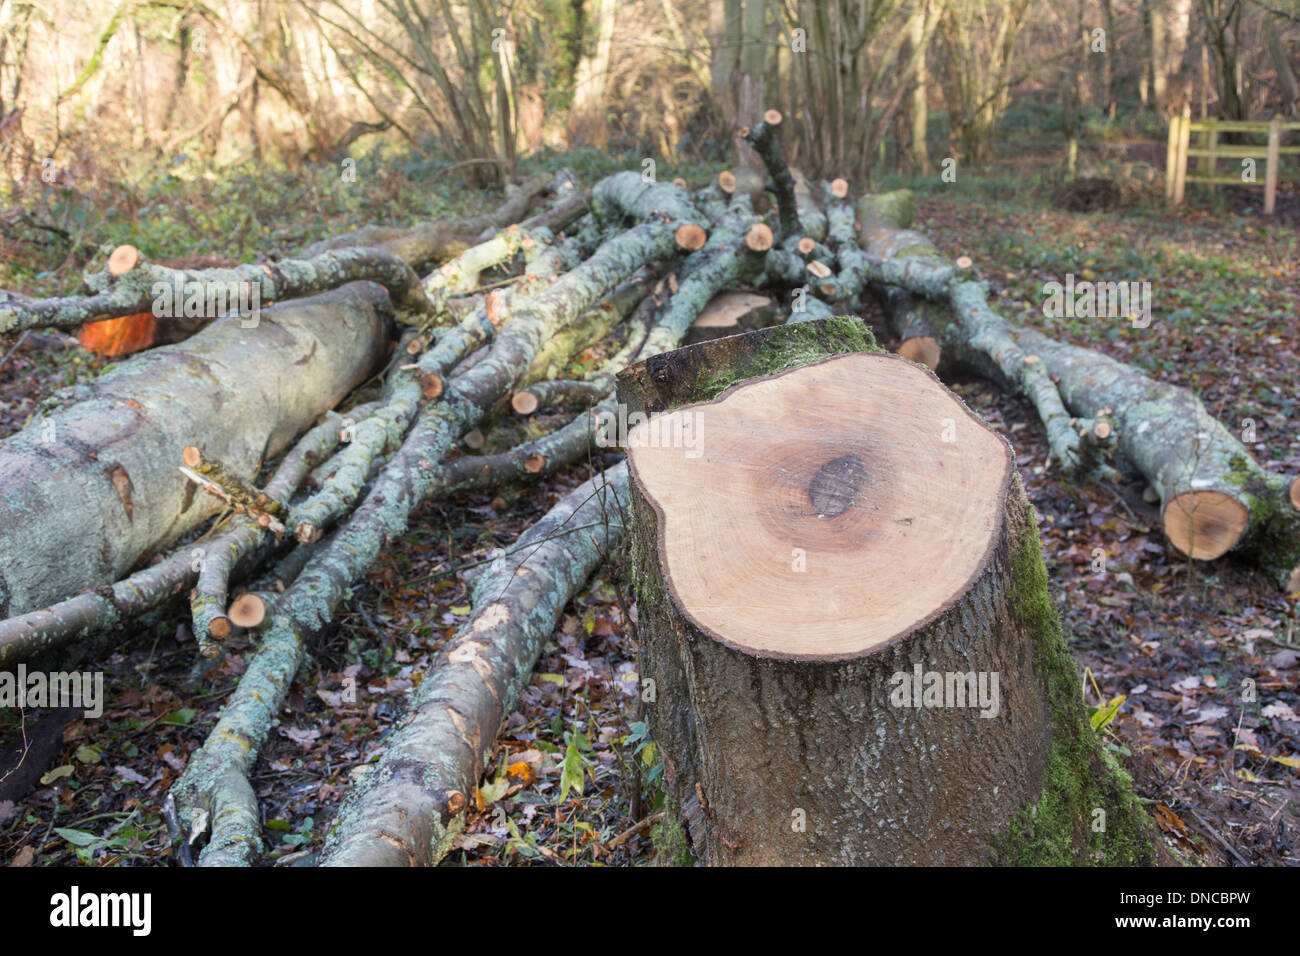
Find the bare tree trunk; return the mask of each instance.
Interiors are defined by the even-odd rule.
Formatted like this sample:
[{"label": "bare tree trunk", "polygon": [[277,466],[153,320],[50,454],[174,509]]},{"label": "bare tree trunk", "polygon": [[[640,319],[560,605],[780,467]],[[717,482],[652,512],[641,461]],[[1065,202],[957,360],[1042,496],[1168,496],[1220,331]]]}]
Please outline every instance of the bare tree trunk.
[{"label": "bare tree trunk", "polygon": [[710,4],[710,59],[711,95],[715,106],[718,110],[725,128],[729,131],[738,125],[733,87],[733,81],[738,68],[743,35],[742,0],[725,0]]},{"label": "bare tree trunk", "polygon": [[1149,19],[1150,40],[1149,44],[1150,62],[1148,68],[1152,84],[1152,99],[1157,111],[1165,106],[1165,96],[1167,79],[1165,71],[1166,49],[1166,24],[1165,13],[1161,0],[1151,0]]},{"label": "bare tree trunk", "polygon": [[990,5],[997,11],[997,19],[989,24],[975,15],[982,9],[954,3],[947,8],[944,23],[946,45],[947,99],[951,98],[956,134],[960,141],[964,160],[973,165],[985,165],[993,157],[993,140],[1007,103],[1013,79],[1011,72],[1017,35],[1030,0],[1001,0]]},{"label": "bare tree trunk", "polygon": [[[1276,71],[1286,114],[1293,117],[1300,114],[1300,85],[1291,66],[1286,44],[1279,30],[1270,29],[1268,33],[1269,52]],[[1279,21],[1278,26],[1282,25]]]},{"label": "bare tree trunk", "polygon": [[1239,67],[1238,56],[1241,18],[1244,4],[1239,0],[1201,0],[1201,7],[1203,12],[1209,43],[1214,56],[1220,84],[1220,116],[1225,119],[1239,120],[1246,118],[1244,107],[1237,84]]},{"label": "bare tree trunk", "polygon": [[[1192,19],[1191,14],[1193,0],[1161,0],[1159,13],[1163,26],[1163,49],[1157,64],[1163,82],[1163,90],[1157,97],[1157,105],[1167,113],[1179,108],[1187,93],[1188,85],[1183,79],[1183,62],[1187,51]],[[1171,83],[1177,85],[1171,89]]]},{"label": "bare tree trunk", "polygon": [[1112,58],[1115,54],[1115,46],[1119,39],[1115,31],[1115,23],[1113,7],[1113,0],[1101,0],[1103,13],[1103,24],[1107,46],[1105,52],[1101,56],[1101,102],[1107,114],[1113,120],[1115,116],[1116,104],[1113,92],[1113,81]]},{"label": "bare tree trunk", "polygon": [[[737,123],[742,126],[754,126],[761,117],[764,107],[764,83],[768,59],[767,39],[766,32],[767,0],[745,0],[743,11],[743,38],[737,82]],[[761,161],[750,151],[742,150],[740,156],[745,165],[761,166]]]},{"label": "bare tree trunk", "polygon": [[923,18],[912,18],[909,39],[915,55],[919,56],[917,63],[915,84],[910,95],[910,157],[912,168],[923,175],[933,172],[926,140],[928,124],[928,103],[927,92],[925,23]]},{"label": "bare tree trunk", "polygon": [[575,139],[602,146],[609,134],[603,115],[605,92],[618,8],[618,0],[599,0],[597,10],[597,38],[594,51],[579,62],[575,79],[575,89],[570,124]]}]

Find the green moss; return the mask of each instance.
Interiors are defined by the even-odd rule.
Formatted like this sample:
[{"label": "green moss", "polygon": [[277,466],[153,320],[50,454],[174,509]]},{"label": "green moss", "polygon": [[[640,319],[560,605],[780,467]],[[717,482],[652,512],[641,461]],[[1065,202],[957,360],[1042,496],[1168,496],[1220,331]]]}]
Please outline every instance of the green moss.
[{"label": "green moss", "polygon": [[840,315],[817,322],[796,323],[779,327],[761,347],[741,361],[721,368],[701,370],[694,387],[694,401],[710,401],[736,382],[764,376],[840,354],[859,352],[885,352],[876,343],[873,333],[863,320],[855,316]]},{"label": "green moss", "polygon": [[935,247],[927,242],[922,242],[904,248],[894,253],[892,258],[896,259],[908,257],[929,256],[940,256],[941,254]]},{"label": "green moss", "polygon": [[[995,862],[1008,865],[1141,865],[1155,862],[1150,825],[1133,792],[1131,778],[1092,728],[1079,698],[1077,670],[1063,637],[1059,620],[1049,595],[1047,575],[1031,512],[1026,509],[1013,553],[1011,608],[1018,625],[1029,629],[1034,645],[1036,666],[1048,700],[1051,738],[1040,800],[1020,809],[995,849]],[[1021,497],[1018,486],[1012,498]],[[1104,829],[1095,828],[1104,818]]]},{"label": "green moss", "polygon": [[1244,489],[1258,469],[1252,469],[1250,461],[1240,454],[1235,454],[1229,460],[1229,470],[1225,476],[1227,481]]},{"label": "green moss", "polygon": [[897,229],[907,229],[915,219],[915,198],[911,190],[899,189],[892,191],[868,196],[860,200],[857,209],[859,219],[865,228],[876,225]]},{"label": "green moss", "polygon": [[651,829],[651,839],[656,848],[660,865],[673,866],[693,866],[695,862],[678,808],[666,796],[663,820]]},{"label": "green moss", "polygon": [[631,521],[629,527],[629,571],[633,590],[642,616],[662,606],[663,595],[655,563],[654,546],[654,536],[650,529],[644,526],[635,504],[630,510]]}]

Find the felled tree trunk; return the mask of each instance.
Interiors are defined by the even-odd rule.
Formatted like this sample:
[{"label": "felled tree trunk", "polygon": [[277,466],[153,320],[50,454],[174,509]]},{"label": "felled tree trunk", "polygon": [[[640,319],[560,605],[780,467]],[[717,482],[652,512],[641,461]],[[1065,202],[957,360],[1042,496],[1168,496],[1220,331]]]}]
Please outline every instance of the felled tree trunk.
[{"label": "felled tree trunk", "polygon": [[1289,592],[1300,590],[1300,479],[1264,470],[1229,430],[1215,420],[1191,391],[1158,381],[1099,352],[1069,345],[1006,322],[985,304],[983,284],[967,280],[919,234],[908,230],[913,210],[910,194],[901,192],[865,198],[858,211],[873,278],[887,282],[880,300],[896,331],[925,329],[942,360],[968,366],[1006,387],[1020,389],[1035,401],[1059,457],[1074,455],[1084,466],[1114,444],[1125,466],[1140,473],[1160,495],[1163,527],[1171,544],[1181,553],[1200,560],[1211,560],[1237,548],[1270,574]]},{"label": "felled tree trunk", "polygon": [[1006,444],[926,371],[878,350],[858,319],[835,319],[785,326],[669,352],[620,375],[620,400],[652,415],[628,435],[633,559],[643,680],[650,679],[650,726],[664,758],[664,785],[685,824],[684,840],[695,857],[708,864],[978,864],[992,862],[1146,862],[1152,853],[1144,819],[1127,782],[1088,724],[1049,594],[1034,521]]},{"label": "felled tree trunk", "polygon": [[[868,289],[881,305],[889,333],[898,340],[897,354],[935,370],[939,370],[942,352],[931,321],[932,314],[938,311],[940,324],[944,324],[942,313],[944,306],[917,295],[899,286],[874,283],[868,283]],[[937,254],[927,238],[907,229],[915,217],[914,195],[905,189],[872,196],[859,205],[861,242],[870,258],[884,261],[901,254],[920,255]],[[990,360],[985,371],[997,368]]]},{"label": "felled tree trunk", "polygon": [[[957,320],[948,324],[953,341],[939,341],[942,347],[959,343],[971,363],[992,369],[995,378],[1032,401],[1046,432],[1050,452],[1068,473],[1086,478],[1115,477],[1115,472],[1105,459],[1115,439],[1108,423],[1096,428],[1091,420],[1081,423],[1066,409],[1056,386],[1039,359],[1021,347],[1017,329],[987,305],[987,285],[969,278],[963,269],[943,258],[923,237],[915,234],[890,238],[889,217],[911,207],[885,201],[899,194],[866,198],[858,205],[863,241],[878,254],[864,256],[859,264],[863,281],[895,285],[949,307]],[[1101,417],[1099,408],[1087,413]]]},{"label": "felled tree trunk", "polygon": [[219,320],[183,344],[159,348],[134,358],[70,393],[71,404],[34,420],[20,432],[0,442],[0,506],[7,518],[0,526],[0,618],[46,606],[81,589],[114,583],[146,552],[164,547],[214,513],[217,500],[201,493],[177,470],[186,445],[197,445],[243,475],[252,476],[263,461],[283,450],[298,433],[379,368],[387,347],[389,330],[380,312],[387,300],[377,285],[355,284],[309,299],[295,300],[262,311],[256,328],[243,328],[238,315]]},{"label": "felled tree trunk", "polygon": [[1235,435],[1209,414],[1201,401],[1189,390],[1158,382],[1129,366],[1091,350],[1062,343],[1028,329],[1021,340],[1042,359],[1050,374],[1058,380],[1063,399],[1070,408],[1111,406],[1121,452],[1160,494],[1162,522],[1166,536],[1179,552],[1199,560],[1211,560],[1238,548],[1273,576],[1288,593],[1300,592],[1300,479],[1262,469]]}]

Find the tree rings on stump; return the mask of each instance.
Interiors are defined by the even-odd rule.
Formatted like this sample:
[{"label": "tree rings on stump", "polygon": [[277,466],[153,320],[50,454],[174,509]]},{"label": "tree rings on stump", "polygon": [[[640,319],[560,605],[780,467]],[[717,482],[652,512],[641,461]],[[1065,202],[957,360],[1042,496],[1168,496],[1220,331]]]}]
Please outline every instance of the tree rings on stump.
[{"label": "tree rings on stump", "polygon": [[[681,605],[703,630],[732,646],[782,659],[823,660],[859,655],[909,632],[959,596],[987,557],[1010,468],[1006,443],[960,405],[934,378],[887,356],[850,355],[740,385],[715,402],[659,415],[629,434],[629,457],[638,485],[666,518],[660,534],[668,575]],[[675,436],[698,437],[699,455]]]},{"label": "tree rings on stump", "polygon": [[[1008,445],[927,371],[894,355],[852,352],[736,383],[710,400],[659,409],[631,430],[627,439],[633,509],[633,571],[638,601],[642,677],[656,691],[648,718],[664,759],[666,789],[683,822],[693,856],[709,864],[979,864],[996,859],[994,847],[1043,793],[1055,719],[1050,668],[1067,668],[1061,730],[1092,737],[1077,699],[1074,667],[1058,635],[1038,548],[1037,529]],[[634,406],[633,383],[648,382],[660,396],[691,387],[671,382],[671,364],[620,378],[620,398]],[[695,363],[684,357],[675,366],[689,376]]]}]

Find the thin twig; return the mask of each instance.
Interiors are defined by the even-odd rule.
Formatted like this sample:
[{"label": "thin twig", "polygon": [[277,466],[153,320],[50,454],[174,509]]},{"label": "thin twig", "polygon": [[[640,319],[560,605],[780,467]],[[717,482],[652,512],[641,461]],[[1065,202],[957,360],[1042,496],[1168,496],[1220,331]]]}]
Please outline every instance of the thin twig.
[{"label": "thin twig", "polygon": [[642,819],[631,826],[605,845],[605,850],[613,850],[634,836],[656,823],[660,822],[664,819],[665,813],[661,811]]},{"label": "thin twig", "polygon": [[29,334],[30,329],[25,329],[20,335],[14,346],[10,349],[0,361],[0,369],[2,369],[9,359],[15,354]]}]

